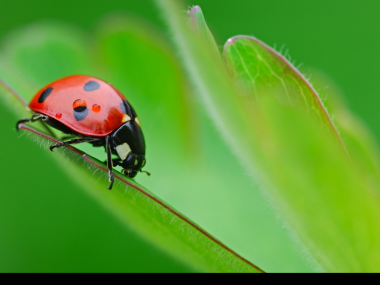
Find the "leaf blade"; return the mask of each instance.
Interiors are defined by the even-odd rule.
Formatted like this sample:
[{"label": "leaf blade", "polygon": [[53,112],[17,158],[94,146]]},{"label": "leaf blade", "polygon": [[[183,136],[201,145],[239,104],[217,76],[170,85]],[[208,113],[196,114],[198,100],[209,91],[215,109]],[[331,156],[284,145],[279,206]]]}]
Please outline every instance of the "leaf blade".
[{"label": "leaf blade", "polygon": [[305,109],[319,120],[323,126],[336,136],[343,148],[345,149],[343,142],[331,119],[317,93],[314,89],[299,71],[283,56],[262,42],[255,38],[247,36],[235,36],[227,41],[224,47],[224,59],[229,69],[233,74],[235,79],[252,97],[256,98],[260,95],[258,90],[267,89],[275,86],[280,89],[278,93],[283,94],[285,98],[277,98],[287,103],[299,105]]},{"label": "leaf blade", "polygon": [[[116,195],[109,195],[110,191],[105,191],[108,182],[96,183],[91,182],[92,171],[89,171],[88,167],[85,168],[80,164],[71,163],[71,167],[64,167],[76,180],[83,181],[85,176],[87,182],[84,188],[90,195],[98,200],[100,204],[104,206],[122,221],[126,226],[131,227],[147,240],[169,253],[186,264],[191,265],[195,270],[205,272],[263,272],[262,270],[243,258],[213,237],[193,222],[169,205],[162,201],[152,193],[140,185],[124,177],[118,172],[115,173],[115,178],[137,191],[133,195],[132,199],[123,194],[123,188],[122,184],[115,184],[113,193]],[[76,161],[81,157],[88,163],[100,169],[107,175],[108,171],[106,168],[82,152],[68,145],[68,148],[74,155],[79,155]],[[59,141],[35,130],[34,129],[21,124],[19,129],[31,132],[55,143]],[[212,256],[212,262],[208,260]],[[56,159],[60,161],[61,157]]]}]

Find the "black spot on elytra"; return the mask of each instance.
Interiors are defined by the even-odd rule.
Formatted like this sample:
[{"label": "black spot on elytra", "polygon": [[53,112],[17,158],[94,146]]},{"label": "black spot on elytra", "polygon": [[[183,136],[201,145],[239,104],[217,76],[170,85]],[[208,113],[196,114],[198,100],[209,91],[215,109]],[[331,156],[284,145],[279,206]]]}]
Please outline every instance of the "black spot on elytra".
[{"label": "black spot on elytra", "polygon": [[123,100],[120,104],[120,106],[123,112],[129,116],[130,116],[132,120],[134,120],[136,116],[136,113],[132,107],[127,100]]},{"label": "black spot on elytra", "polygon": [[78,107],[77,107],[73,110],[77,112],[82,112],[86,110],[88,108],[85,106],[80,106]]},{"label": "black spot on elytra", "polygon": [[51,93],[53,89],[52,87],[48,87],[48,88],[44,90],[41,94],[38,99],[38,103],[43,103]]},{"label": "black spot on elytra", "polygon": [[83,89],[88,92],[96,90],[100,88],[100,84],[94,81],[90,81],[88,82],[84,85]]},{"label": "black spot on elytra", "polygon": [[76,108],[74,108],[73,112],[74,110],[74,118],[78,121],[80,121],[84,119],[88,114],[88,108],[85,106],[80,106]]}]

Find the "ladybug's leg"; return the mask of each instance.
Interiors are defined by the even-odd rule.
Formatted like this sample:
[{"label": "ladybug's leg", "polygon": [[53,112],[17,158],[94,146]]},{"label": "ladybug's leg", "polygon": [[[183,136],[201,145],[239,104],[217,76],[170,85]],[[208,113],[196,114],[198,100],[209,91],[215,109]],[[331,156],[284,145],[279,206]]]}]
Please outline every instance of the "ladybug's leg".
[{"label": "ladybug's leg", "polygon": [[105,144],[107,155],[107,166],[108,168],[110,185],[108,189],[111,190],[114,182],[113,165],[112,155],[111,146],[109,140],[110,139],[109,136],[106,136],[106,144]]},{"label": "ladybug's leg", "polygon": [[113,161],[112,159],[113,165],[114,166],[122,166],[122,161],[119,159],[114,159]]},{"label": "ladybug's leg", "polygon": [[144,172],[145,173],[149,176],[151,175],[151,173],[147,171],[140,170],[140,172]]},{"label": "ladybug's leg", "polygon": [[50,150],[53,151],[54,148],[58,148],[67,145],[76,144],[88,142],[100,140],[99,138],[95,138],[91,137],[92,138],[85,138],[73,139],[69,141],[65,142],[61,142],[56,144],[52,146],[50,146]]},{"label": "ladybug's leg", "polygon": [[38,114],[34,114],[31,118],[27,119],[22,119],[17,122],[16,126],[16,130],[19,131],[19,124],[28,122],[32,122],[36,121],[40,119],[45,120],[47,119],[47,116],[46,115]]},{"label": "ladybug's leg", "polygon": [[30,119],[23,119],[19,120],[16,124],[16,130],[19,131],[20,129],[19,128],[19,124],[24,123],[30,122],[32,120]]},{"label": "ladybug's leg", "polygon": [[64,140],[71,139],[75,138],[75,135],[66,135],[68,136],[64,136],[60,138],[60,140]]},{"label": "ladybug's leg", "polygon": [[[114,167],[117,166],[122,166],[122,161],[119,159],[113,159],[112,162]],[[107,160],[103,162],[105,163],[106,164],[107,164]]]}]

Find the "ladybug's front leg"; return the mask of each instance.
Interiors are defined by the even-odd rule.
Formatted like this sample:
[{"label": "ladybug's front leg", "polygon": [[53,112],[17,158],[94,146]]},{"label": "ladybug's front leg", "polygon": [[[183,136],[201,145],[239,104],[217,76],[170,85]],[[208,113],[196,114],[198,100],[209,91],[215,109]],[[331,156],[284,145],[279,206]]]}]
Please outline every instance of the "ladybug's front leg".
[{"label": "ladybug's front leg", "polygon": [[112,155],[111,146],[109,142],[109,136],[106,136],[106,144],[105,144],[107,155],[107,164],[109,176],[110,185],[108,189],[111,190],[114,182],[113,165]]}]

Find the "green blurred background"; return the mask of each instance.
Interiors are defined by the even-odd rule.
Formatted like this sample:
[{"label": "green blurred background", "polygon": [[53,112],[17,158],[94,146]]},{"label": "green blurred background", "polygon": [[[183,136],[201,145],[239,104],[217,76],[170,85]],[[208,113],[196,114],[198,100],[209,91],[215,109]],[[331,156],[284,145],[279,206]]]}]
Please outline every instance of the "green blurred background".
[{"label": "green blurred background", "polygon": [[[64,175],[59,174],[60,168],[47,158],[51,154],[25,139],[17,139],[19,135],[14,130],[14,122],[18,119],[9,110],[1,106],[0,119],[3,125],[1,148],[0,228],[0,271],[125,271],[136,272],[189,271],[185,266],[174,261],[163,252],[147,244],[132,232],[128,231],[106,211]],[[302,71],[313,80],[311,68],[322,70],[336,82],[343,92],[351,109],[362,118],[374,133],[378,142],[380,138],[380,128],[377,109],[380,104],[377,81],[378,59],[377,53],[380,48],[380,22],[378,18],[380,2],[376,1],[355,2],[351,1],[242,1],[188,0],[189,5],[200,5],[212,32],[221,46],[229,37],[239,34],[253,35],[270,45],[288,50],[296,64],[303,63]],[[0,11],[0,39],[10,31],[41,19],[57,19],[79,27],[90,32],[100,19],[109,12],[124,11],[139,15],[165,31],[165,26],[152,1],[72,1],[64,2],[44,1],[2,1]],[[323,96],[328,96],[328,87],[320,91]],[[283,260],[285,264],[293,260]]]}]

